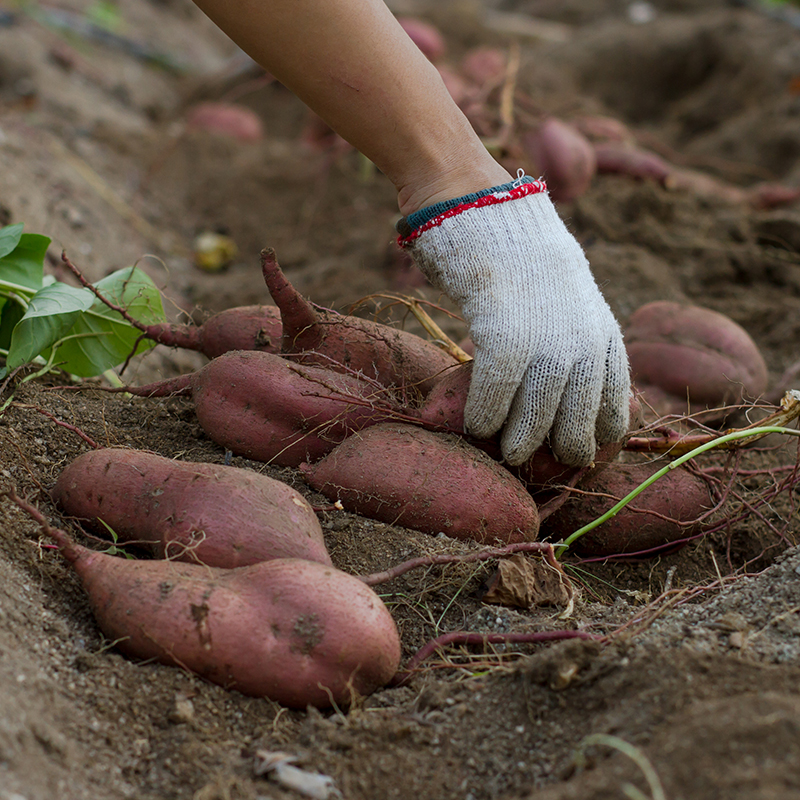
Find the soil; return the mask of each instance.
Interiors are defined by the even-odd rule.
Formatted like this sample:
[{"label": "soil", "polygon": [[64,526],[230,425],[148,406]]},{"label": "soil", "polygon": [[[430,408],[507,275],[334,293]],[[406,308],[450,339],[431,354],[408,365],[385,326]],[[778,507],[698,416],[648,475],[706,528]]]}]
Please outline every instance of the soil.
[{"label": "soil", "polygon": [[[181,669],[126,659],[98,631],[78,580],[36,525],[6,500],[0,508],[0,800],[157,800],[230,800],[300,796],[258,769],[260,751],[283,751],[304,770],[328,775],[344,799],[562,800],[631,797],[800,799],[800,557],[794,481],[755,508],[797,460],[796,447],[781,440],[743,454],[731,499],[731,522],[677,550],[646,559],[566,560],[579,592],[573,607],[518,609],[481,602],[495,566],[471,562],[410,572],[378,588],[401,631],[404,663],[430,639],[443,633],[579,630],[605,638],[543,644],[448,648],[428,660],[406,685],[382,689],[348,709],[293,711],[207,683]],[[151,56],[53,26],[55,5],[0,12],[0,218],[53,238],[46,269],[66,281],[59,257],[63,248],[92,281],[136,260],[158,282],[173,319],[195,318],[226,307],[269,301],[257,267],[260,248],[272,245],[292,282],[316,303],[343,310],[369,294],[399,291],[440,299],[395,253],[393,226],[398,217],[392,186],[368,163],[344,147],[313,148],[302,138],[310,117],[300,102],[250,63],[188,0],[121,0],[112,6],[115,32],[150,49]],[[624,122],[640,141],[674,161],[743,188],[765,180],[800,185],[800,34],[787,17],[748,3],[690,0],[631,3],[618,0],[456,0],[412,9],[445,29],[452,64],[473,46],[520,47],[519,91],[530,108],[566,118],[598,113]],[[797,362],[800,337],[800,206],[766,209],[618,175],[597,175],[586,193],[558,209],[582,244],[609,302],[623,324],[639,305],[657,299],[689,300],[725,313],[749,331],[768,363],[771,390],[780,394],[782,373]],[[224,462],[227,454],[204,435],[186,398],[144,400],[100,392],[98,380],[69,391],[64,375],[32,376],[28,370],[3,387],[0,450],[1,484],[29,497],[51,521],[84,542],[103,548],[57,511],[46,493],[66,463],[89,447],[76,428],[101,445],[135,447],[190,461]],[[477,547],[358,517],[308,490],[297,471],[233,458],[231,464],[275,476],[305,493],[318,509],[334,564],[356,574],[378,571],[418,555],[469,552]],[[266,134],[249,143],[185,127],[186,107],[205,99],[237,101],[260,115]],[[205,363],[197,354],[159,347],[129,365],[123,380],[138,383],[188,372]],[[238,256],[219,273],[198,270],[191,255],[195,235],[221,231],[237,242]],[[495,23],[513,13],[543,21],[542,36],[511,35]],[[56,8],[94,19],[108,7],[81,0],[60,0]],[[440,312],[437,320],[455,340],[467,333],[461,323]]]}]

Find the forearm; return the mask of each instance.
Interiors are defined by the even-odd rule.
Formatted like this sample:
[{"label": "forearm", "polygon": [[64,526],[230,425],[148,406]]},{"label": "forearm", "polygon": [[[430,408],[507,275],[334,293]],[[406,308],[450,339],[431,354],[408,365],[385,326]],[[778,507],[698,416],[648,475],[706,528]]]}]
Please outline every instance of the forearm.
[{"label": "forearm", "polygon": [[194,0],[240,47],[281,81],[342,136],[366,156],[398,187],[400,208],[407,214],[426,204],[491,186],[508,179],[507,173],[489,155],[467,121],[449,95],[436,69],[411,41],[381,0],[208,0]]}]

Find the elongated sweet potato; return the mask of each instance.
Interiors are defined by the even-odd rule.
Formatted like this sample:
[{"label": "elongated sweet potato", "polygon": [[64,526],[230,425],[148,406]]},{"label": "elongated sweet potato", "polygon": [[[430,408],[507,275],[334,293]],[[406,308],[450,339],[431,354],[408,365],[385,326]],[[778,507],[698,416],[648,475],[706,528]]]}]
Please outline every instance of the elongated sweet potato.
[{"label": "elongated sweet potato", "polygon": [[95,618],[104,635],[128,656],[185,668],[216,684],[256,697],[267,697],[289,707],[347,705],[355,695],[367,695],[389,682],[396,672],[400,657],[400,640],[394,621],[380,598],[358,578],[317,562],[295,559],[278,559],[232,570],[168,561],[135,561],[97,553],[73,543],[63,531],[47,529],[81,579]]},{"label": "elongated sweet potato", "polygon": [[143,331],[147,337],[163,345],[200,351],[210,359],[232,350],[255,350],[276,353],[280,353],[282,338],[282,328],[279,309],[275,306],[255,305],[231,308],[213,315],[199,325],[164,324],[144,326]]},{"label": "elongated sweet potato", "polygon": [[638,179],[652,179],[662,184],[675,168],[654,152],[637,147],[629,143],[612,141],[604,141],[593,144],[598,173],[622,174]]},{"label": "elongated sweet potato", "polygon": [[92,527],[103,532],[101,520],[111,527],[122,542],[133,541],[149,545],[158,557],[193,562],[223,568],[233,568],[276,558],[300,558],[331,564],[320,525],[312,508],[302,496],[288,485],[252,471],[223,465],[177,461],[143,451],[109,448],[87,452],[75,459],[63,470],[51,492],[53,499],[66,514],[89,522]]},{"label": "elongated sweet potato", "polygon": [[[696,521],[711,505],[708,488],[705,482],[680,467],[668,473],[645,490],[609,520],[576,540],[571,549],[584,556],[608,556],[666,549],[702,530]],[[563,540],[575,531],[599,517],[653,474],[663,464],[616,464],[580,484],[583,491],[598,493],[592,495],[576,494],[543,522],[543,528],[548,538]]]},{"label": "elongated sweet potato", "polygon": [[383,423],[351,436],[315,465],[301,465],[302,472],[310,484],[331,499],[341,501],[345,507],[369,517],[431,533],[443,532],[453,538],[474,540],[485,543],[535,541],[539,524],[537,508],[530,495],[516,479],[483,452],[471,446],[458,437],[430,432],[412,425],[397,423]]},{"label": "elongated sweet potato", "polygon": [[417,393],[424,395],[432,388],[442,371],[458,362],[435,345],[411,333],[372,321],[316,309],[294,289],[280,269],[273,250],[265,249],[262,253],[262,270],[267,287],[281,312],[283,335],[282,352],[299,362],[363,375],[389,387],[399,387],[411,395]]},{"label": "elongated sweet potato", "polygon": [[296,466],[305,461],[313,461],[323,456],[351,433],[378,422],[396,418],[399,410],[390,393],[354,376],[312,366],[292,363],[277,355],[255,351],[232,351],[215,358],[197,372],[174,379],[139,387],[125,387],[124,391],[143,397],[160,397],[179,394],[191,396],[200,425],[211,440],[240,456],[284,466]]},{"label": "elongated sweet potato", "polygon": [[[498,461],[503,460],[498,436],[488,440],[479,440],[464,434],[464,411],[471,379],[473,362],[467,362],[444,373],[439,381],[429,394],[418,412],[418,416],[426,427],[463,435],[470,443],[479,448]],[[535,493],[566,482],[573,478],[579,470],[558,462],[547,445],[542,445],[527,462],[518,466],[504,465],[508,470],[528,487],[529,491]],[[586,474],[603,469],[615,460],[622,448],[622,441],[602,445],[597,451],[593,467],[586,470]],[[630,401],[631,421],[634,426],[639,418],[639,403],[633,396]]]},{"label": "elongated sweet potato", "polygon": [[677,413],[717,407],[759,397],[767,388],[768,373],[764,360],[756,344],[744,329],[725,315],[703,307],[664,301],[659,301],[640,307],[631,317],[625,330],[625,341],[634,381],[649,404],[648,387],[655,387],[668,397],[652,393],[652,404],[661,413]]}]

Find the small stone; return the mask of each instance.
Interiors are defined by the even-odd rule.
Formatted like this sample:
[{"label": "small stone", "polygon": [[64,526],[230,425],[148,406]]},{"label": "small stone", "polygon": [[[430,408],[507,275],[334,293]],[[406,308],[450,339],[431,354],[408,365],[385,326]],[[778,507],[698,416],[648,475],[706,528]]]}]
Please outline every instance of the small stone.
[{"label": "small stone", "polygon": [[187,697],[180,693],[175,694],[174,706],[168,717],[169,721],[174,724],[186,724],[192,721],[194,714],[194,709],[192,701]]}]

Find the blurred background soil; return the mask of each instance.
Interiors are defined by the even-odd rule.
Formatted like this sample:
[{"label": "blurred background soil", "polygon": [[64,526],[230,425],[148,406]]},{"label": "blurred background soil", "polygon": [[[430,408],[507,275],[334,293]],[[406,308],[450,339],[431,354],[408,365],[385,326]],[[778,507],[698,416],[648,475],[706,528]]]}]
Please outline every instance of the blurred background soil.
[{"label": "blurred background soil", "polygon": [[[254,771],[258,750],[290,752],[306,770],[328,774],[345,799],[597,799],[657,795],[638,763],[649,762],[669,800],[800,798],[800,563],[794,487],[767,506],[676,552],[645,560],[569,564],[582,592],[569,616],[554,608],[514,609],[480,602],[493,567],[467,564],[410,573],[379,588],[400,627],[406,659],[434,635],[461,629],[493,632],[574,629],[610,635],[608,642],[450,650],[432,659],[407,686],[380,691],[347,712],[295,712],[213,686],[179,670],[125,659],[97,632],[78,581],[29,520],[6,502],[0,503],[0,800],[166,800],[230,800],[300,796]],[[253,65],[187,0],[64,1],[0,7],[0,224],[24,222],[27,230],[53,237],[46,270],[68,282],[59,261],[62,248],[92,281],[136,261],[156,280],[173,319],[195,319],[233,305],[270,302],[259,271],[259,251],[271,245],[294,285],[320,305],[346,310],[366,296],[399,291],[447,304],[396,254],[394,224],[399,218],[391,185],[367,162],[319,127],[297,99]],[[392,4],[397,14],[419,16],[446,31],[442,64],[455,71],[473,48],[491,46],[517,62],[513,124],[520,127],[549,115],[572,121],[591,115],[617,120],[638,143],[676,164],[745,191],[764,182],[800,186],[800,12],[791,5],[681,0],[642,3],[617,0],[456,0]],[[687,300],[724,312],[747,330],[764,353],[774,390],[800,357],[800,204],[764,208],[717,191],[683,189],[619,174],[597,174],[579,198],[558,203],[560,214],[583,245],[606,296],[623,324],[638,306],[657,299]],[[61,388],[57,375],[4,387],[15,399],[0,421],[0,475],[33,499],[55,524],[78,530],[52,506],[46,493],[67,461],[87,449],[84,441],[40,410],[79,428],[100,444],[136,447],[187,460],[222,462],[226,454],[203,435],[185,399],[143,400]],[[419,554],[470,551],[470,546],[372,521],[336,509],[307,489],[297,473],[235,458],[232,463],[279,477],[305,493],[318,508],[334,563],[356,574],[377,571]],[[204,101],[232,102],[255,113],[262,132],[246,141],[190,125],[191,110]],[[125,381],[140,383],[197,369],[203,357],[159,347],[127,368]],[[195,238],[205,232],[225,234],[237,252],[218,272],[197,268]],[[772,470],[797,463],[796,447],[779,441],[744,465]],[[486,91],[476,126],[500,123],[497,98],[508,76]],[[507,142],[497,156],[534,174],[537,168]],[[437,320],[455,340],[467,333],[459,321],[441,313]]]}]

